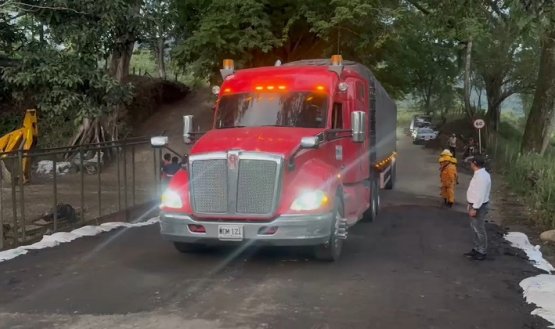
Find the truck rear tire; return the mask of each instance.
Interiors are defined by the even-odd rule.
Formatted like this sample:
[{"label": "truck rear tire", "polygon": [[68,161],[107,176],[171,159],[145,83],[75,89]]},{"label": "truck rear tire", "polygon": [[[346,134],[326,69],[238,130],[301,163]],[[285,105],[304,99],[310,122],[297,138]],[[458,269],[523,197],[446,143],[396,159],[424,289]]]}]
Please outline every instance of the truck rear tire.
[{"label": "truck rear tire", "polygon": [[316,259],[324,261],[332,262],[338,260],[341,254],[343,244],[343,240],[338,236],[339,230],[339,226],[344,214],[344,210],[343,203],[340,197],[338,195],[335,199],[334,213],[329,240],[325,243],[321,245],[316,246],[314,250],[314,254]]},{"label": "truck rear tire", "polygon": [[380,202],[379,191],[379,187],[376,181],[372,182],[371,183],[371,192],[370,207],[364,212],[362,220],[364,222],[372,222],[376,219],[379,212]]},{"label": "truck rear tire", "polygon": [[205,250],[205,246],[199,244],[191,243],[178,242],[174,242],[174,246],[179,252],[184,253],[190,253],[199,252]]},{"label": "truck rear tire", "polygon": [[389,181],[385,184],[385,189],[390,190],[394,188],[396,176],[396,163],[393,163],[390,170],[390,177]]}]

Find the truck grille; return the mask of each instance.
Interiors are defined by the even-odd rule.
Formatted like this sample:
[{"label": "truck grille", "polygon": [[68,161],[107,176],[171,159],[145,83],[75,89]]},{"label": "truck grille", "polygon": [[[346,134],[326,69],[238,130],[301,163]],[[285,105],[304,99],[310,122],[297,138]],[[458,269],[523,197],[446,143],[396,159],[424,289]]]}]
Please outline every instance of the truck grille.
[{"label": "truck grille", "polygon": [[191,197],[193,210],[196,214],[213,216],[224,215],[234,217],[267,217],[271,216],[277,205],[282,158],[274,155],[263,155],[259,153],[237,153],[236,163],[228,162],[226,154],[216,154],[217,159],[209,159],[210,155],[204,155],[190,158],[191,178]]},{"label": "truck grille", "polygon": [[228,197],[227,184],[227,161],[223,159],[221,160],[199,160],[192,163],[192,178],[191,183],[193,204],[196,212],[211,213],[227,213],[227,201]]}]

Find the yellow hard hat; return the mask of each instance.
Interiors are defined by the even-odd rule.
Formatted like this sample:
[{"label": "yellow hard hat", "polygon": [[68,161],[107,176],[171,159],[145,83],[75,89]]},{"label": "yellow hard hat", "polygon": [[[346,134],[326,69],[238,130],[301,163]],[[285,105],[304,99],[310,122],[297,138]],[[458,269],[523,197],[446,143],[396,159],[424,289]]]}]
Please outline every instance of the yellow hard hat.
[{"label": "yellow hard hat", "polygon": [[440,154],[440,156],[448,156],[452,157],[453,155],[449,149],[444,149]]},{"label": "yellow hard hat", "polygon": [[451,162],[452,157],[447,155],[442,155],[444,156],[441,156],[438,160],[439,163],[444,162]]}]

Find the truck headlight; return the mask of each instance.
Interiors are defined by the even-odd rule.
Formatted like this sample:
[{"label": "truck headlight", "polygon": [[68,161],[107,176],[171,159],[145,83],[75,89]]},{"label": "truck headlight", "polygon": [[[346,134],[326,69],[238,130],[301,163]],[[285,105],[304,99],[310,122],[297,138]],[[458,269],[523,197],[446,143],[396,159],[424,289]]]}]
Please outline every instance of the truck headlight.
[{"label": "truck headlight", "polygon": [[315,210],[321,208],[325,206],[329,203],[329,199],[325,192],[318,190],[312,190],[304,192],[295,199],[290,208],[295,211],[308,211]]},{"label": "truck headlight", "polygon": [[168,189],[162,194],[161,201],[161,207],[173,208],[178,209],[182,208],[183,205],[182,202],[180,195],[176,192],[172,190]]}]

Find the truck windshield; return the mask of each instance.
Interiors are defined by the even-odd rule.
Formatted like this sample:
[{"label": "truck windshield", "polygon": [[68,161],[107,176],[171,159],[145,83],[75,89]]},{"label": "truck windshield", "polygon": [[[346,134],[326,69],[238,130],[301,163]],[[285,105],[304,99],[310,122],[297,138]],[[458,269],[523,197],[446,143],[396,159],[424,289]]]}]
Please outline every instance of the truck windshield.
[{"label": "truck windshield", "polygon": [[325,127],[325,121],[328,105],[328,100],[327,95],[321,93],[303,92],[289,92],[287,93],[247,93],[228,95],[224,96],[220,99],[216,121],[216,128],[250,127],[263,126],[281,126],[290,127],[321,128]]}]

